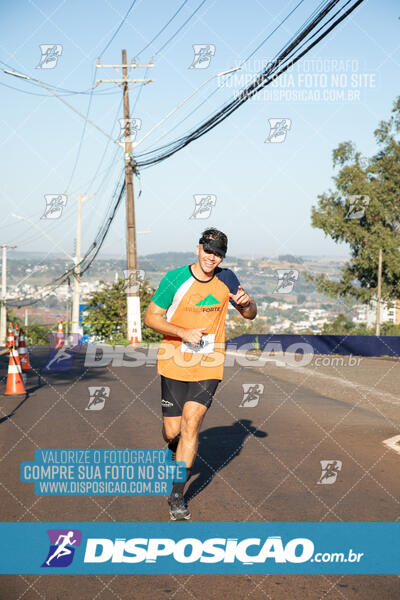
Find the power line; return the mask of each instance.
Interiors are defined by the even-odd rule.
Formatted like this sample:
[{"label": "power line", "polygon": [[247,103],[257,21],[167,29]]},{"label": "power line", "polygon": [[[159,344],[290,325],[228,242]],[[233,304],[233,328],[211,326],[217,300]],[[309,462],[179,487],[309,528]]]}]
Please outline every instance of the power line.
[{"label": "power line", "polygon": [[124,171],[121,172],[120,182],[122,178],[123,180],[122,184],[118,183],[117,185],[120,185],[119,193],[116,197],[115,201],[111,208],[111,212],[109,217],[107,217],[95,240],[87,252],[82,262],[84,265],[81,272],[83,273],[87,271],[97,256],[105,240],[112,223],[116,215],[124,195],[125,189]]},{"label": "power line", "polygon": [[104,53],[109,47],[125,22],[135,4],[137,0],[133,0],[127,12],[111,38],[104,48],[100,55],[100,58]]},{"label": "power line", "polygon": [[[172,128],[157,139],[156,143],[172,133],[176,129],[186,120],[207,102],[208,102],[211,97],[218,92],[222,88],[216,87],[210,94],[179,122]],[[243,66],[255,53],[258,50],[269,40],[272,36],[287,20],[302,3],[305,0],[301,0],[295,7],[263,41],[244,59],[239,64],[239,66]],[[309,24],[317,13],[322,10],[329,4],[329,0],[324,0],[313,12],[303,25],[296,32],[287,43],[288,45],[300,33],[302,29]],[[210,119],[215,112],[214,111],[208,115],[206,119]],[[223,102],[217,110],[221,110],[225,105]],[[201,121],[195,126],[196,127],[200,126]],[[257,74],[254,79],[259,76]],[[275,57],[271,60],[275,60],[276,56]],[[232,75],[228,75],[230,78]]]},{"label": "power line", "polygon": [[[84,90],[78,91],[65,88],[48,83],[47,86],[53,90],[58,92],[58,95],[62,96],[79,95],[87,95],[92,93],[94,89],[90,88]],[[0,85],[4,86],[29,95],[45,97],[49,97],[49,94],[31,92],[11,85],[0,82]],[[100,96],[116,95],[119,92],[111,91],[110,92],[110,88],[103,90],[97,90],[93,95]],[[0,59],[0,63],[5,66],[11,71],[16,71],[16,69],[10,65],[1,60]],[[31,79],[27,81],[32,85],[40,88],[41,86],[37,83]]]},{"label": "power line", "polygon": [[[112,197],[112,201],[102,224],[99,229],[95,239],[79,263],[81,275],[88,270],[100,251],[103,245],[112,223],[114,220],[124,195],[125,188],[124,173],[124,169],[120,174]],[[73,276],[77,265],[75,265],[42,287],[48,293],[39,298],[32,297],[28,298],[11,299],[7,300],[7,306],[30,306],[42,301],[59,287],[67,282]]]},{"label": "power line", "polygon": [[[111,141],[112,140],[108,139],[105,146],[102,156],[95,172],[90,182],[87,186],[88,191],[94,183],[99,173],[100,169],[105,157]],[[122,105],[122,97],[118,106],[112,127],[110,131],[111,136],[117,122],[119,113]],[[114,155],[115,157],[119,149],[117,147]],[[104,180],[106,176],[105,174]]]},{"label": "power line", "polygon": [[[140,87],[133,106],[131,114],[134,114],[138,103],[141,96],[142,91],[145,84],[143,82]],[[146,67],[144,75],[144,79],[147,79],[147,75],[148,73],[149,67]],[[152,62],[153,58],[153,56],[151,59]]]},{"label": "power line", "polygon": [[156,55],[160,54],[165,48],[178,34],[193,17],[204,4],[207,0],[202,0],[202,1],[198,6],[184,22],[172,36],[162,45],[156,53]]},{"label": "power line", "polygon": [[[158,148],[138,155],[134,162],[135,168],[147,167],[159,163],[174,154],[218,125],[256,93],[268,85],[306,54],[325,37],[357,7],[364,0],[348,0],[343,7],[310,36],[310,34],[325,18],[341,0],[333,0],[321,9],[310,23],[310,17],[303,26],[299,34],[278,53],[273,63],[268,65],[247,88],[243,89],[235,99],[224,105],[222,109],[217,112],[189,134]],[[354,2],[341,16],[328,27],[327,26],[350,2]],[[309,43],[323,28],[324,30],[315,40]],[[301,52],[297,51],[305,45],[309,45]]]},{"label": "power line", "polygon": [[[87,119],[88,119],[92,103],[94,87],[96,78],[96,67],[94,67],[92,82],[91,91],[89,98],[88,106],[86,114],[86,118],[83,127],[78,147],[77,155],[75,161],[69,181],[66,188],[68,190],[73,180],[79,160],[86,131],[87,125]],[[122,27],[135,4],[137,0],[133,0],[128,10],[119,25],[110,39],[101,52],[99,57],[100,59],[107,49],[108,49]]]},{"label": "power line", "polygon": [[[222,88],[216,87],[212,92],[191,111],[173,127],[169,130],[160,136],[156,141],[157,143],[164,138],[172,133],[176,129],[193,114],[207,102],[210,101],[208,100]],[[249,55],[238,64],[241,66],[247,62],[272,36],[288,19],[297,9],[305,0],[301,0],[292,10],[257,47],[253,50],[251,54]],[[306,22],[312,19],[313,15],[318,12],[318,7],[315,10]],[[325,2],[321,2],[320,7],[330,1],[329,0],[325,0]],[[209,114],[210,116],[215,113],[214,112]],[[226,77],[230,77],[233,75],[229,75]],[[223,104],[220,105],[222,108]],[[293,35],[291,39],[293,39]]]},{"label": "power line", "polygon": [[[93,93],[91,93],[89,97],[88,105],[85,119],[80,139],[78,146],[78,149],[73,168],[67,185],[65,189],[68,190],[72,183],[76,170],[78,164],[85,135],[87,126],[87,120],[89,116],[91,106],[93,98]],[[94,68],[92,84],[92,90],[95,83],[96,73],[96,69]]]},{"label": "power line", "polygon": [[137,56],[140,56],[155,40],[159,37],[172,21],[179,13],[187,3],[188,1],[189,0],[184,0],[184,1],[177,10],[174,14],[152,39],[152,40],[145,45],[137,54]]},{"label": "power line", "polygon": [[[97,256],[103,244],[121,201],[125,188],[125,182],[123,182],[117,196],[115,191],[113,197],[114,202],[111,202],[108,214],[93,243],[79,264],[81,274],[83,274],[91,265]],[[85,120],[78,146],[77,154],[67,188],[68,190],[72,183],[80,157],[87,125],[87,120]],[[127,12],[111,38],[102,51],[100,57],[108,49],[123,25],[137,0],[133,0]],[[174,35],[170,37],[160,50],[165,48],[191,19],[207,0],[203,0],[200,4],[185,21]],[[77,266],[75,265],[55,280],[57,283],[51,290],[55,289],[74,274]],[[185,0],[163,28],[154,37],[150,43],[153,43],[182,9],[188,0]],[[95,79],[95,72],[94,74],[92,85],[89,91],[89,99],[86,114],[86,119],[88,119],[92,104]],[[91,186],[98,173],[108,148],[107,144],[93,178],[89,185]],[[73,93],[69,89],[52,87],[68,94]],[[135,108],[142,91],[140,87],[140,91],[136,99]],[[22,302],[31,304],[33,300],[23,300]],[[21,300],[13,301],[14,306],[17,302],[21,305]],[[108,174],[108,169],[103,180]],[[35,303],[41,301],[38,298]],[[114,129],[116,118],[113,125]]]},{"label": "power line", "polygon": [[[299,60],[323,39],[357,7],[364,0],[347,0],[343,6],[327,19],[326,18],[340,2],[340,0],[332,0],[328,2],[321,3],[318,12],[314,11],[294,36],[290,39],[276,56],[274,61],[263,70],[250,85],[242,89],[238,97],[224,105],[223,107],[190,133],[172,142],[154,150],[140,154],[133,163],[134,169],[150,166],[159,162],[174,154],[218,125],[235,111],[251,97],[268,85]],[[121,181],[123,171],[116,187],[105,219],[102,224],[94,241],[80,263],[82,274],[89,268],[97,256],[104,242],[122,199],[125,189],[125,183]],[[76,266],[68,270],[51,283],[58,281],[56,288],[71,277]],[[204,0],[195,12],[204,4]],[[350,7],[344,12],[345,7]],[[300,2],[294,10],[302,3]]]}]

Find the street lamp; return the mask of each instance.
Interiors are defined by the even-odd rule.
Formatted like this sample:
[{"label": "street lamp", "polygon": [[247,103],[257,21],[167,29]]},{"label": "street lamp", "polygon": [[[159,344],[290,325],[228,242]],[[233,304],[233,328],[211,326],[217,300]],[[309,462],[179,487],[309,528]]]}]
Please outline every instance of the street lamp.
[{"label": "street lamp", "polygon": [[111,141],[119,146],[119,142],[115,140],[107,133],[104,130],[78,110],[71,104],[65,100],[42,82],[38,79],[17,72],[12,70],[4,69],[4,73],[20,78],[37,83],[57,98],[77,114],[85,120],[94,127]]}]

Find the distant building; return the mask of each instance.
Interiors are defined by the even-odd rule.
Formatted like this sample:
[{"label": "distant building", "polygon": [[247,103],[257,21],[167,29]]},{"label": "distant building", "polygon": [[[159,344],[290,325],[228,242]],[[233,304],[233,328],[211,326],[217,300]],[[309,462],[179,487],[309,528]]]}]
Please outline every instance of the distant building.
[{"label": "distant building", "polygon": [[236,262],[234,262],[224,261],[223,267],[226,268],[231,268],[229,269],[237,268],[238,263]]},{"label": "distant building", "polygon": [[[377,300],[373,298],[369,304],[362,305],[358,305],[355,307],[356,311],[356,316],[351,320],[354,322],[360,324],[364,324],[368,327],[373,327],[376,322],[376,318]],[[395,324],[400,324],[400,299],[389,301],[381,301],[381,310],[380,317],[381,323],[385,322]]]}]

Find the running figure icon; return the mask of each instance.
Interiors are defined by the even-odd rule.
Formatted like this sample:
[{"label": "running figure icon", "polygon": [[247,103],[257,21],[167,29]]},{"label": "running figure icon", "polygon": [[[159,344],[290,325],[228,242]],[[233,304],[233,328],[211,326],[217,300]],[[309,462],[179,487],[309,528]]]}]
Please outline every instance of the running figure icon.
[{"label": "running figure icon", "polygon": [[59,363],[68,359],[71,360],[72,356],[72,354],[63,348],[62,348],[57,351],[57,352],[43,369],[44,370],[50,370],[51,365],[55,364],[56,368],[59,364]]},{"label": "running figure icon", "polygon": [[[72,554],[71,548],[67,548],[67,545],[71,545],[75,544],[78,540],[72,539],[74,534],[73,531],[70,531],[65,535],[60,534],[56,542],[57,548],[53,554],[49,557],[45,564],[49,566],[51,561],[55,558],[60,558],[66,555]],[[64,541],[60,542],[61,538]]]}]

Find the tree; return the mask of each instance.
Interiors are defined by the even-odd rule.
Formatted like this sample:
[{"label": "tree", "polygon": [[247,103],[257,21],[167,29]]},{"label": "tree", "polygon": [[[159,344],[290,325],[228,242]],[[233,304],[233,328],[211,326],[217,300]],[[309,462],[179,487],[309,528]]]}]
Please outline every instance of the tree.
[{"label": "tree", "polygon": [[257,319],[253,320],[245,319],[238,313],[232,316],[230,324],[226,328],[226,339],[232,339],[239,336],[243,334],[258,334],[269,333],[269,326],[265,321],[261,321]]},{"label": "tree", "polygon": [[54,333],[54,325],[41,325],[37,323],[33,323],[28,326],[27,327],[25,332],[26,336],[26,340],[29,345],[49,345],[50,341],[50,335]]},{"label": "tree", "polygon": [[8,329],[8,324],[9,322],[13,323],[14,327],[17,323],[20,328],[21,328],[23,324],[23,322],[21,318],[17,316],[13,310],[8,308],[7,307],[6,315],[7,327]]},{"label": "tree", "polygon": [[400,237],[398,233],[400,221],[400,144],[396,138],[400,131],[400,96],[394,103],[392,114],[388,121],[381,121],[374,133],[379,149],[377,153],[366,161],[351,141],[343,142],[333,151],[333,167],[341,167],[338,173],[333,179],[336,189],[319,195],[318,205],[312,209],[312,226],[321,229],[336,242],[346,242],[351,248],[351,260],[341,268],[339,281],[331,281],[324,275],[306,275],[307,279],[315,282],[318,291],[333,297],[354,298],[361,302],[368,303],[377,293],[378,260],[379,248],[383,248],[382,279],[382,299],[394,299],[400,297]]},{"label": "tree", "polygon": [[260,331],[255,331],[253,321],[249,320],[244,320],[239,314],[235,314],[232,318],[230,325],[226,327],[226,339],[232,339],[239,336],[243,334],[254,333],[260,333]]},{"label": "tree", "polygon": [[[127,315],[125,281],[121,278],[116,282],[109,284],[100,280],[100,288],[91,294],[85,309],[83,321],[84,332],[90,334],[98,339],[106,341],[113,344],[125,344],[128,342],[126,338],[126,331]],[[141,320],[142,324],[144,320],[144,315],[154,293],[154,291],[149,285],[148,279],[141,284],[140,290]],[[160,341],[163,336],[147,327],[143,327],[142,334],[143,341],[148,342]]]},{"label": "tree", "polygon": [[[335,335],[375,335],[375,327],[368,328],[365,324],[357,324],[351,321],[343,314],[339,314],[333,322],[325,323],[321,331],[322,334]],[[400,325],[388,322],[383,322],[381,326],[381,332],[383,336],[400,336]]]},{"label": "tree", "polygon": [[353,322],[347,318],[345,314],[341,313],[335,319],[335,320],[329,323],[324,323],[321,332],[322,334],[335,335],[355,335],[360,334],[357,330],[357,325]]}]

